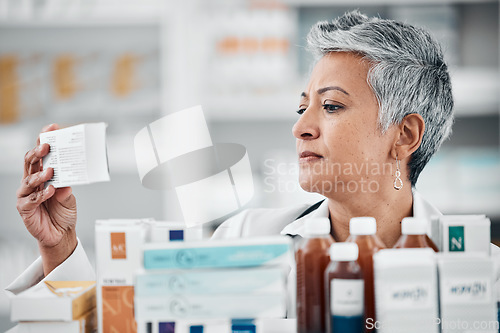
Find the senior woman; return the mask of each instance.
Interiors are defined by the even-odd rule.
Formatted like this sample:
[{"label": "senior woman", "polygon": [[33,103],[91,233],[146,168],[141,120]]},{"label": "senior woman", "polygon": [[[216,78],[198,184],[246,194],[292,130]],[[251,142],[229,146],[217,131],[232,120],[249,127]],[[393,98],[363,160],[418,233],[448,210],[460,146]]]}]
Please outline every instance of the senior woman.
[{"label": "senior woman", "polygon": [[[423,30],[393,21],[367,17],[356,12],[350,12],[332,22],[318,22],[308,34],[308,47],[318,58],[307,86],[302,93],[297,113],[301,116],[293,127],[300,169],[299,183],[305,191],[319,192],[327,198],[317,209],[316,213],[330,218],[332,236],[337,241],[343,241],[348,237],[350,217],[371,216],[376,217],[378,235],[388,247],[392,247],[400,236],[400,222],[404,217],[416,215],[427,217],[440,212],[421,198],[414,190],[420,172],[450,133],[453,120],[453,102],[449,73],[438,44]],[[303,219],[292,222],[306,206],[293,209],[248,211],[219,226],[215,236],[242,236],[273,233],[301,234]]]},{"label": "senior woman", "polygon": [[[309,48],[318,58],[307,85],[301,95],[297,111],[300,116],[293,128],[300,168],[300,185],[307,191],[317,192],[325,196],[325,200],[311,207],[304,205],[280,209],[257,209],[247,210],[229,219],[216,230],[214,238],[246,237],[277,234],[302,235],[304,220],[321,215],[330,218],[332,235],[336,241],[343,241],[348,237],[350,217],[359,216],[374,216],[378,222],[377,234],[388,247],[393,246],[400,235],[400,221],[407,216],[428,217],[441,213],[414,190],[420,172],[450,133],[453,120],[453,103],[449,73],[438,44],[423,30],[403,23],[377,18],[369,18],[357,12],[350,12],[331,22],[319,22],[311,30],[308,37]],[[26,154],[23,181],[17,193],[18,199],[17,208],[28,230],[38,241],[41,257],[7,288],[16,293],[44,279],[94,279],[94,273],[76,236],[76,202],[70,188],[55,189],[51,186],[43,189],[43,183],[52,177],[52,169],[41,171],[40,159],[48,153],[49,145],[39,145]],[[58,125],[49,125],[44,131],[56,130]]]}]

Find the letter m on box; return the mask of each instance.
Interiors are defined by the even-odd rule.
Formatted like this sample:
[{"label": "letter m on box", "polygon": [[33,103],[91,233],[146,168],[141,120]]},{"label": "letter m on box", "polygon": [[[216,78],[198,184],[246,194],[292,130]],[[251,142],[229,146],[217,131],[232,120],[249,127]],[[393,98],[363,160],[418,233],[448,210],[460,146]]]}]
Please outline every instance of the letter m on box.
[{"label": "letter m on box", "polygon": [[112,259],[126,259],[126,237],[125,233],[112,233],[110,234],[111,246],[111,255]]},{"label": "letter m on box", "polygon": [[464,239],[465,241],[464,232],[464,226],[449,226],[449,251],[452,252],[461,252],[465,251],[465,244]]}]

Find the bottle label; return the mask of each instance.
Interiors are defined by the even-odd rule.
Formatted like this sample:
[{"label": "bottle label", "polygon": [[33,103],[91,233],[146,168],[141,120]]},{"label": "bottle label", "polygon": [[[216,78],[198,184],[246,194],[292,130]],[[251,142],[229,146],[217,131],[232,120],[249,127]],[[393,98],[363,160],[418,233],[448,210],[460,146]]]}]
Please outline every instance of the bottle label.
[{"label": "bottle label", "polygon": [[354,279],[332,279],[330,282],[330,304],[331,314],[335,316],[356,316],[363,315],[364,311],[364,280],[360,279],[352,280]]},{"label": "bottle label", "polygon": [[477,279],[456,279],[458,278],[444,280],[441,285],[441,301],[445,304],[469,304],[473,303],[477,304],[480,303],[482,304],[491,302],[492,293],[491,282],[487,279],[478,277]]}]

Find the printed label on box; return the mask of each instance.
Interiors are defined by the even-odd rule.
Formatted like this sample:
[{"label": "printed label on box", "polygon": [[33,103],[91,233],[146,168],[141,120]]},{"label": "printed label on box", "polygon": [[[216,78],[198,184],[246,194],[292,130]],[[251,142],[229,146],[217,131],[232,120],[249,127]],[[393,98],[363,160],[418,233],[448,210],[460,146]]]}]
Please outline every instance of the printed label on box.
[{"label": "printed label on box", "polygon": [[103,333],[111,332],[130,333],[137,333],[137,325],[134,316],[134,286],[106,286],[102,288],[103,316]]},{"label": "printed label on box", "polygon": [[389,286],[383,289],[388,290],[387,297],[387,303],[386,301],[387,308],[396,309],[405,309],[428,308],[432,307],[431,299],[432,295],[430,295],[431,287],[429,284],[413,283],[415,284],[397,284]]},{"label": "printed label on box", "polygon": [[118,233],[112,233],[110,234],[111,242],[111,249],[112,259],[126,259],[126,236],[124,232],[120,232]]},{"label": "printed label on box", "polygon": [[441,302],[445,304],[460,304],[483,303],[489,303],[491,300],[492,292],[490,280],[481,278],[471,279],[451,279],[446,279],[441,285]]},{"label": "printed label on box", "polygon": [[205,245],[198,247],[190,248],[186,246],[177,248],[170,246],[171,244],[162,249],[144,249],[144,269],[151,269],[184,268],[219,267],[244,267],[264,265],[268,264],[272,262],[277,263],[280,261],[287,260],[287,255],[290,250],[290,243],[282,243],[222,246],[212,247]]},{"label": "printed label on box", "polygon": [[47,143],[51,146],[49,152],[43,159],[43,165],[45,169],[52,167],[54,173],[52,179],[44,183],[45,187],[52,185],[56,188],[106,181],[110,181],[106,149],[106,123],[91,123],[78,125],[58,130],[41,133],[39,137],[41,144]]},{"label": "printed label on box", "polygon": [[449,229],[449,251],[452,252],[461,252],[465,251],[465,243],[464,230],[464,226],[449,226],[448,231]]}]

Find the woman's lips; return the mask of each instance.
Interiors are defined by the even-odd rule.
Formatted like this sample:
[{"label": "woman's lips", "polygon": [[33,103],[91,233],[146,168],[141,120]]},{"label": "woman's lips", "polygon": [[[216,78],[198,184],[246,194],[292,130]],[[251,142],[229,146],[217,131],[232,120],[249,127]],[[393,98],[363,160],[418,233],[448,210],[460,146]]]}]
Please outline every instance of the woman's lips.
[{"label": "woman's lips", "polygon": [[299,154],[299,162],[309,162],[316,161],[324,157],[318,154],[310,151],[305,151]]}]

